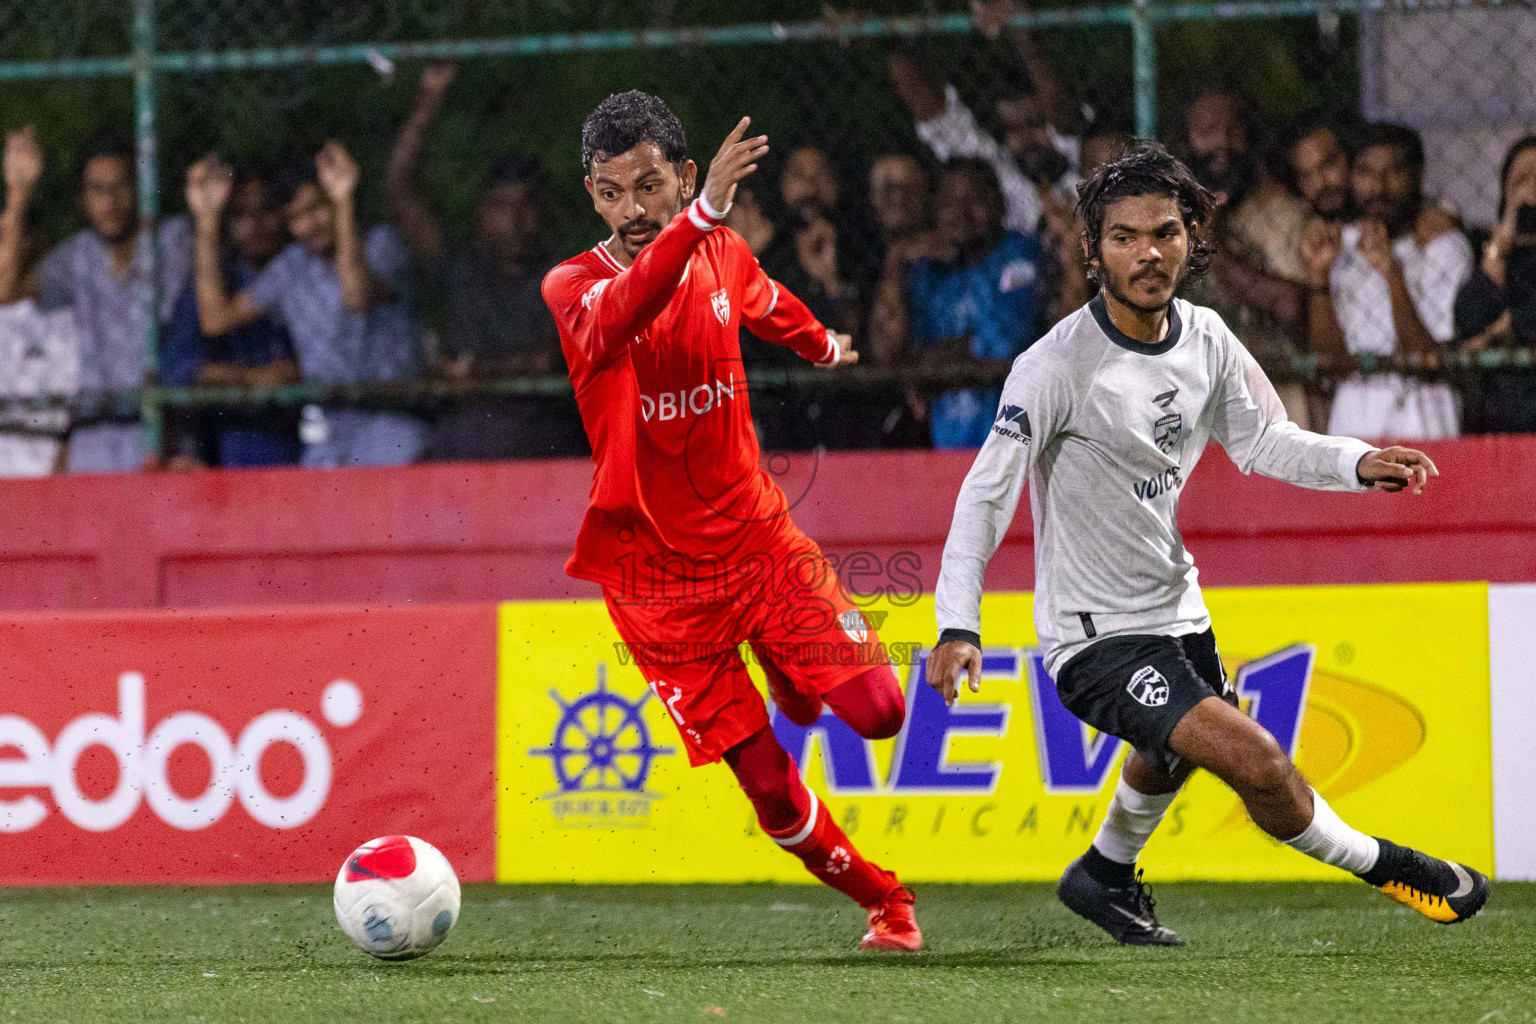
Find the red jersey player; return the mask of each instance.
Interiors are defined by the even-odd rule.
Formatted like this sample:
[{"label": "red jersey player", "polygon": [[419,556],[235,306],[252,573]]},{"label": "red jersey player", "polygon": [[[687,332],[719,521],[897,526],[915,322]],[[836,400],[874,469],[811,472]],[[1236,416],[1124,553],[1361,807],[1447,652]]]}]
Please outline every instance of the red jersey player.
[{"label": "red jersey player", "polygon": [[785,495],[760,466],[737,338],[741,326],[824,367],[857,361],[848,338],[825,329],[799,300],[765,276],[742,238],[721,225],[737,188],[767,150],[766,137],[743,139],[749,120],[739,122],[710,165],[703,193],[694,199],[697,167],[686,155],[682,125],[661,100],[636,91],[609,96],[587,119],[581,132],[586,186],[612,234],[605,242],[553,269],[543,283],[543,295],[554,316],[596,466],[594,485],[568,573],[601,583],[613,623],[674,721],[694,766],[725,760],[747,795],[765,832],[823,882],[849,895],[870,912],[863,948],[915,950],[922,944],[909,893],[893,875],[864,859],[801,779],[795,762],[774,737],[763,699],[749,679],[739,646],[747,642],[765,670],[773,698],[787,718],[808,726],[828,707],[862,736],[885,739],[898,733],[905,715],[904,695],[873,629],[848,599],[820,549],[790,521]]}]

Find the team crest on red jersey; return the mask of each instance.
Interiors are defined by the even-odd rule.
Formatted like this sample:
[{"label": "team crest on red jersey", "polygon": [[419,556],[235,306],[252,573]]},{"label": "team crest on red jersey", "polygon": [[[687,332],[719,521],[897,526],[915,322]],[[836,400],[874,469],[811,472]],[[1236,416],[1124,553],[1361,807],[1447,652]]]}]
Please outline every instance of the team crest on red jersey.
[{"label": "team crest on red jersey", "polygon": [[842,629],[855,644],[867,643],[869,626],[863,614],[857,609],[847,609],[840,615],[839,624]]},{"label": "team crest on red jersey", "polygon": [[727,290],[722,288],[711,295],[711,303],[714,313],[722,325],[728,323],[730,316],[730,300]]}]

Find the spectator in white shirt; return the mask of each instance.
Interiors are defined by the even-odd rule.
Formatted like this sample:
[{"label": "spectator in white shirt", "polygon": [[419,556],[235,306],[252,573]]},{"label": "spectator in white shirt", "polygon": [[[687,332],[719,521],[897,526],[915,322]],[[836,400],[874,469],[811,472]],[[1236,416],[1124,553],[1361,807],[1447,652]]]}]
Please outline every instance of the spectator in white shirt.
[{"label": "spectator in white shirt", "polygon": [[[1375,122],[1359,129],[1351,165],[1350,184],[1357,220],[1344,224],[1317,219],[1303,233],[1302,252],[1309,283],[1309,333],[1313,350],[1326,362],[1364,353],[1412,356],[1432,363],[1454,334],[1453,308],[1457,292],[1472,273],[1472,248],[1452,217],[1425,202],[1422,192],[1424,153],[1421,138],[1411,128]],[[1436,439],[1456,437],[1459,432],[1459,401],[1448,384],[1394,373],[1349,376],[1338,385],[1329,421],[1329,432],[1371,439]]]},{"label": "spectator in white shirt", "polygon": [[[79,351],[73,313],[69,307],[43,312],[31,297],[0,306],[0,399],[64,399],[76,393],[79,372]],[[64,439],[69,427],[69,413],[64,407],[40,402],[35,406],[19,404],[0,413],[0,478],[40,477],[63,469]],[[17,251],[23,261],[29,263],[37,254],[36,228],[29,217],[0,225],[0,231],[19,230],[23,236]]]},{"label": "spectator in white shirt", "polygon": [[1072,104],[1051,65],[1027,30],[1007,28],[1008,19],[1027,8],[1016,0],[972,0],[972,14],[978,26],[990,39],[1006,35],[1024,73],[1007,75],[991,97],[992,112],[1002,131],[1002,140],[982,128],[953,85],[941,82],[911,53],[895,52],[887,60],[894,88],[914,115],[916,133],[941,163],[959,157],[978,157],[993,165],[1007,201],[1005,228],[1027,234],[1036,232],[1048,205],[1074,207],[1081,145]]}]

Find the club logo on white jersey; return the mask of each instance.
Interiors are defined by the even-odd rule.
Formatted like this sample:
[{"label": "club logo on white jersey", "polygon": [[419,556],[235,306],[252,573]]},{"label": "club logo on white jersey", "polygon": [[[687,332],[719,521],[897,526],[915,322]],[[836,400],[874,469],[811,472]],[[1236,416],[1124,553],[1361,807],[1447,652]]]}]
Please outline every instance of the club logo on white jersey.
[{"label": "club logo on white jersey", "polygon": [[1166,454],[1170,453],[1177,444],[1182,433],[1182,416],[1178,413],[1170,413],[1159,418],[1154,422],[1153,440],[1158,449]]},{"label": "club logo on white jersey", "polygon": [[1138,670],[1133,674],[1127,687],[1127,692],[1140,703],[1148,707],[1159,707],[1165,705],[1169,698],[1169,687],[1167,681],[1153,666],[1147,665]]},{"label": "club logo on white jersey", "polygon": [[849,609],[840,614],[839,626],[855,644],[863,644],[868,642],[869,630],[868,623],[863,614],[857,609]]},{"label": "club logo on white jersey", "polygon": [[719,321],[723,325],[728,323],[730,316],[730,302],[727,290],[722,288],[711,295],[711,303],[714,313]]}]

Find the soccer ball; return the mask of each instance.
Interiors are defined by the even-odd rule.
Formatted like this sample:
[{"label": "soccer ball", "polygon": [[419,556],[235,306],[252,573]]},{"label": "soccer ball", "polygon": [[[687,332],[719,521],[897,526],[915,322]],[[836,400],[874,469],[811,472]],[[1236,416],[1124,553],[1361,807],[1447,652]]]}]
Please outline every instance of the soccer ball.
[{"label": "soccer ball", "polygon": [[334,889],[334,909],[340,927],[362,950],[379,959],[392,961],[409,960],[424,956],[444,940],[459,916],[461,900],[459,881],[447,858],[432,845],[416,837],[393,835],[371,840],[350,854],[339,872]]}]

